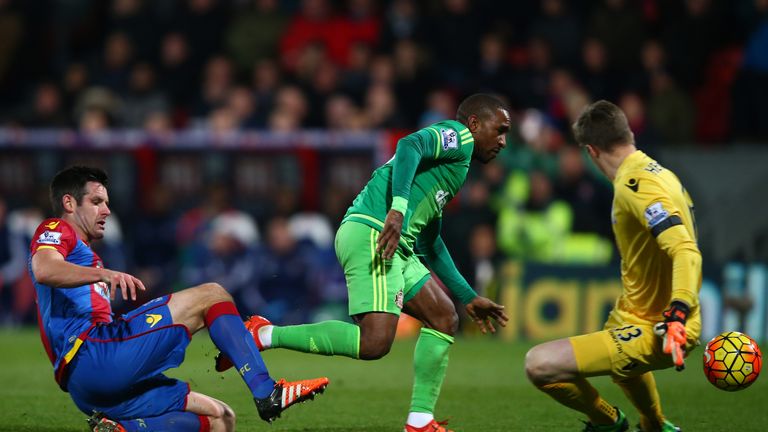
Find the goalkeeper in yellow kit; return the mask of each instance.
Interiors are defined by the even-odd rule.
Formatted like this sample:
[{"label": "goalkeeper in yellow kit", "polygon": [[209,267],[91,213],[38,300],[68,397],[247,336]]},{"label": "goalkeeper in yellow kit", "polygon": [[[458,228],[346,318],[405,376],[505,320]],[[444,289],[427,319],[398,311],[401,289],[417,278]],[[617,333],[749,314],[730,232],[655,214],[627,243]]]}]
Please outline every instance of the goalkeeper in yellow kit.
[{"label": "goalkeeper in yellow kit", "polygon": [[681,430],[663,417],[658,391],[651,371],[676,366],[681,371],[684,356],[698,344],[701,322],[698,294],[701,286],[701,256],[697,246],[692,201],[677,177],[637,148],[623,112],[617,106],[605,101],[599,101],[586,108],[573,126],[576,141],[585,148],[596,165],[614,184],[614,198],[611,219],[621,259],[622,294],[618,299],[602,331],[544,343],[532,348],[526,356],[526,371],[533,384],[562,404],[588,415],[585,431],[627,431],[629,426],[626,416],[621,410],[602,399],[586,377],[611,375],[640,413],[640,430],[644,432],[671,432]]}]

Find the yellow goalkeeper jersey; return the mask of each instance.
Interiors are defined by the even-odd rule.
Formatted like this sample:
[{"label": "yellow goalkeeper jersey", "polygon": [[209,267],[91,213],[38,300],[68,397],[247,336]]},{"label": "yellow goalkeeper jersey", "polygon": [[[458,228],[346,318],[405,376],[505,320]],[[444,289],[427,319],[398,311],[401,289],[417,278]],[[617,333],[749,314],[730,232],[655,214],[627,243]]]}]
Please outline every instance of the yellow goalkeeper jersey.
[{"label": "yellow goalkeeper jersey", "polygon": [[685,301],[692,308],[687,325],[690,336],[697,338],[700,332],[700,320],[698,294],[701,286],[701,258],[696,241],[696,231],[692,200],[676,175],[639,150],[626,158],[619,167],[614,180],[614,197],[612,213],[613,229],[621,259],[621,274],[623,290],[612,313],[619,322],[651,325],[663,320],[662,313],[673,299]]}]

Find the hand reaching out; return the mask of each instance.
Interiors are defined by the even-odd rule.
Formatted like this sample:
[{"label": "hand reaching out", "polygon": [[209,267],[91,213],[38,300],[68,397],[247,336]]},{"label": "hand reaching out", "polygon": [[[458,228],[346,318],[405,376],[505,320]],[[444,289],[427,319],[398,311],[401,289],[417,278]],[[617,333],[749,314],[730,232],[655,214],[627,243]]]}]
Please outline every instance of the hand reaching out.
[{"label": "hand reaching out", "polygon": [[494,334],[496,330],[493,324],[492,320],[496,321],[496,323],[504,327],[508,321],[508,318],[504,311],[504,306],[499,305],[488,299],[481,296],[476,296],[470,303],[465,306],[467,313],[480,328],[481,332],[485,334],[489,331]]}]

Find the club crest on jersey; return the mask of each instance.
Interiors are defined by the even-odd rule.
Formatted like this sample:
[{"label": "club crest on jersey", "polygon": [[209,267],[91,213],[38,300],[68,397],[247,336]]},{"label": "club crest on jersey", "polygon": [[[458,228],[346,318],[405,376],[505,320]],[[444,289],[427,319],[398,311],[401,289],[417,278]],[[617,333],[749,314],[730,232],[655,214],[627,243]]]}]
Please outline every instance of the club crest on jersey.
[{"label": "club crest on jersey", "polygon": [[443,190],[439,190],[435,195],[435,199],[440,209],[444,207],[447,202],[448,196],[449,194]]},{"label": "club crest on jersey", "polygon": [[38,238],[37,243],[42,244],[55,245],[59,245],[61,242],[61,238],[62,232],[43,231]]},{"label": "club crest on jersey", "polygon": [[669,215],[668,211],[664,208],[660,202],[652,204],[645,209],[644,216],[648,223],[648,227],[651,228],[655,227],[656,225],[666,219]]},{"label": "club crest on jersey", "polygon": [[455,149],[458,148],[458,139],[457,134],[455,130],[448,128],[450,129],[440,129],[442,137],[442,146],[443,150]]}]

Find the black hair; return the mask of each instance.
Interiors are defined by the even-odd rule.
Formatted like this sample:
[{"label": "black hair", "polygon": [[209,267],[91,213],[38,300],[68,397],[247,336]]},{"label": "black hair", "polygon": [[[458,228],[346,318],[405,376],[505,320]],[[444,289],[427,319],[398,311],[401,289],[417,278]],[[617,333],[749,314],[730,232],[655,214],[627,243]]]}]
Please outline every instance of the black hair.
[{"label": "black hair", "polygon": [[108,187],[108,177],[105,171],[99,168],[80,166],[71,166],[57,173],[51,182],[50,189],[50,199],[54,216],[60,216],[64,214],[64,210],[62,202],[63,196],[68,194],[74,197],[79,205],[82,201],[82,199],[86,192],[85,187],[88,182],[96,182]]},{"label": "black hair", "polygon": [[456,116],[456,120],[467,126],[468,118],[472,115],[476,115],[482,119],[487,119],[492,117],[498,109],[508,110],[503,102],[493,95],[481,93],[477,93],[470,96],[462,101],[458,108]]}]

